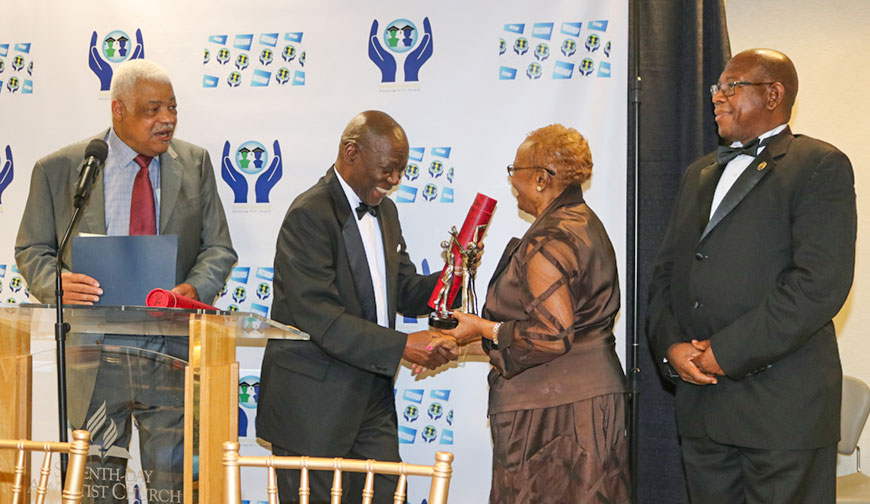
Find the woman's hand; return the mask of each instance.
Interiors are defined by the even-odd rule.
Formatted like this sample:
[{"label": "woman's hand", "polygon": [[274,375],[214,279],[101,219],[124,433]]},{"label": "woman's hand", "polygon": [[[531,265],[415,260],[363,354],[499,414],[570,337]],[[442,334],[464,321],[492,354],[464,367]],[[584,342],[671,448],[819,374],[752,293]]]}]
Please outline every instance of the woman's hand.
[{"label": "woman's hand", "polygon": [[440,332],[446,335],[451,336],[461,345],[466,345],[487,335],[487,331],[491,332],[491,328],[494,323],[472,314],[467,314],[459,311],[455,311],[451,314],[459,321],[459,325],[455,329],[449,330],[441,330]]}]

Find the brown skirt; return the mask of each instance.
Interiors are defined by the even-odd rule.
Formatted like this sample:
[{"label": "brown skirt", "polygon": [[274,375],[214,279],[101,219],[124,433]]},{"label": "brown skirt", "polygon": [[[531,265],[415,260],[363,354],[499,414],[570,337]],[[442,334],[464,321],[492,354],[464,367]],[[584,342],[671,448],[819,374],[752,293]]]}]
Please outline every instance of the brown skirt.
[{"label": "brown skirt", "polygon": [[490,422],[494,446],[492,480],[490,504],[546,504],[629,503],[629,466],[625,425],[625,394],[609,394],[555,407],[529,410],[510,411],[491,415]]}]

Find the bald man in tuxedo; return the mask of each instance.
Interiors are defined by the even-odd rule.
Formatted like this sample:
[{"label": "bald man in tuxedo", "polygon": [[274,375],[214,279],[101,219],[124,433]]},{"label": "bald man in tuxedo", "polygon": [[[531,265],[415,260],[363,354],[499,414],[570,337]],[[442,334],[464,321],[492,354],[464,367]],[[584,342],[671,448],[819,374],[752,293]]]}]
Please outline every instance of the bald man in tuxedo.
[{"label": "bald man in tuxedo", "polygon": [[[401,359],[432,369],[456,357],[456,340],[425,331],[407,334],[395,330],[396,311],[413,316],[431,312],[427,304],[439,274],[419,276],[406,250],[395,203],[385,195],[399,183],[407,163],[409,148],[405,132],[391,116],[379,111],[366,111],[353,118],[343,132],[336,161],[316,184],[297,197],[288,210],[277,238],[272,318],[310,333],[311,341],[268,341],[263,361],[257,418],[257,435],[271,442],[275,455],[302,455],[399,461],[393,381]],[[279,471],[279,494],[282,503],[298,502],[299,471]],[[312,503],[329,503],[332,474],[311,472]],[[375,478],[375,503],[392,503],[398,477],[379,475]],[[345,475],[344,502],[361,502],[364,474]]]},{"label": "bald man in tuxedo", "polygon": [[695,162],[686,170],[651,282],[648,333],[652,351],[676,385],[676,416],[690,499],[694,503],[822,504],[835,502],[836,448],[839,437],[842,374],[833,320],[849,293],[854,271],[856,230],[856,205],[852,166],[845,155],[828,143],[791,132],[788,123],[798,90],[797,72],[788,56],[770,49],[753,49],[734,55],[711,90],[718,133],[729,144]]}]

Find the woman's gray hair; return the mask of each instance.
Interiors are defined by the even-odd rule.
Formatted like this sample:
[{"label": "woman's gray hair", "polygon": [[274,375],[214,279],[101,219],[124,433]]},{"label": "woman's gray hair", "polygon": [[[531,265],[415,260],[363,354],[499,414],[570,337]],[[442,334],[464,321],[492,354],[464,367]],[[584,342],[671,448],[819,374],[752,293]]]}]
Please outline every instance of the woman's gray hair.
[{"label": "woman's gray hair", "polygon": [[114,73],[111,83],[110,90],[110,97],[113,101],[127,96],[135,88],[136,84],[139,80],[162,83],[171,84],[171,81],[168,72],[160,65],[151,61],[143,59],[134,59],[125,62],[118,66]]}]

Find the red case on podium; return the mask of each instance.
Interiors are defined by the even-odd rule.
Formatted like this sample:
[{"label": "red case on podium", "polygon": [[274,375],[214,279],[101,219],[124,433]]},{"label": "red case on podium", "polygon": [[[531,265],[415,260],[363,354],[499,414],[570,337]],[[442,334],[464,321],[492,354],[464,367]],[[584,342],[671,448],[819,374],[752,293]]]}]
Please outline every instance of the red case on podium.
[{"label": "red case on podium", "polygon": [[168,290],[158,288],[150,291],[146,299],[146,306],[151,307],[164,307],[173,308],[196,309],[218,310],[218,308],[185,296],[180,295]]}]

